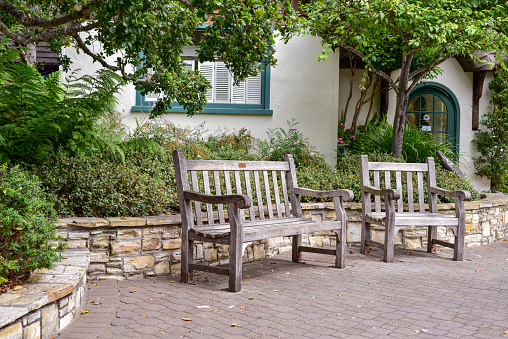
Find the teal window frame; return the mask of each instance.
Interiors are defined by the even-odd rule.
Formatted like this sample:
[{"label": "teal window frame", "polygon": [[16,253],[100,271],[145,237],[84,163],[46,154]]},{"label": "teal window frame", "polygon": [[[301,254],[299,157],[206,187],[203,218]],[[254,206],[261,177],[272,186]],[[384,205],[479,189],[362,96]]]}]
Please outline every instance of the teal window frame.
[{"label": "teal window frame", "polygon": [[[200,113],[215,114],[227,114],[250,115],[273,115],[273,110],[270,109],[270,77],[271,69],[263,64],[262,66],[261,81],[261,99],[259,104],[224,103],[208,103]],[[132,112],[149,112],[153,101],[145,101],[145,97],[141,95],[139,91],[136,91],[136,105],[131,108]],[[183,106],[177,103],[171,104],[171,108],[166,111],[168,113],[187,113]]]}]

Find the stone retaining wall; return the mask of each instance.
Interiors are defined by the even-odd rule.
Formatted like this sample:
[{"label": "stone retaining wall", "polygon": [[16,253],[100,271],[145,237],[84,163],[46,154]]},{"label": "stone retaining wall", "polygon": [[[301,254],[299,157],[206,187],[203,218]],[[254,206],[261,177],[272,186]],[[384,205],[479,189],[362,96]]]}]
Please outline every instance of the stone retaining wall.
[{"label": "stone retaining wall", "polygon": [[[152,276],[175,274],[180,272],[181,225],[179,215],[141,218],[73,218],[60,220],[58,227],[59,233],[68,243],[68,248],[86,248],[90,250],[90,264],[88,272],[90,279],[115,279],[119,280]],[[499,195],[491,195],[485,199],[474,202],[466,202],[466,247],[487,244],[504,237],[508,236],[508,197]],[[289,238],[272,238],[249,244],[244,250],[244,261],[252,261],[272,256],[290,249],[291,243]],[[196,243],[194,255],[197,260],[207,262],[213,265],[226,264],[228,259],[228,246]],[[361,203],[346,204],[348,219],[347,241],[349,245],[356,245],[360,243]],[[416,227],[401,230],[397,235],[396,243],[410,249],[426,247],[426,228]],[[336,218],[332,203],[307,203],[302,205],[305,216],[318,220]],[[334,246],[335,238],[326,232],[303,238],[305,244],[315,246]],[[381,228],[373,227],[373,240],[383,241],[384,233]],[[454,214],[454,204],[440,204],[439,208],[443,213]],[[449,238],[453,235],[444,228],[439,228],[438,235],[441,239]]]},{"label": "stone retaining wall", "polygon": [[72,321],[79,313],[85,299],[86,285],[86,275],[89,259],[88,250],[85,248],[78,250],[67,249],[64,253],[64,261],[56,263],[52,269],[39,271],[31,276],[29,280],[22,285],[22,289],[5,293],[0,296],[0,339],[24,339],[41,338],[46,339],[54,337]]}]

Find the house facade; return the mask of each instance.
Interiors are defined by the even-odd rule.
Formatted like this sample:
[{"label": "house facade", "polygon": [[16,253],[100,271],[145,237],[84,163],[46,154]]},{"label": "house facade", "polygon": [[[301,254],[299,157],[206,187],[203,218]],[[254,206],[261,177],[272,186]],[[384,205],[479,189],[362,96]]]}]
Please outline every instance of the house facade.
[{"label": "house facade", "polygon": [[[325,61],[318,62],[317,57],[321,50],[320,39],[308,36],[292,38],[287,44],[278,41],[276,48],[277,66],[266,70],[257,77],[248,79],[239,87],[232,84],[230,75],[220,62],[204,64],[197,63],[193,49],[186,50],[183,57],[190,69],[199,69],[214,84],[214,89],[207,94],[208,104],[204,112],[190,117],[177,106],[160,118],[179,126],[197,126],[204,123],[205,129],[212,132],[225,127],[230,131],[247,128],[256,139],[266,139],[268,129],[280,127],[287,129],[287,122],[295,118],[298,123],[296,128],[308,138],[310,143],[333,164],[336,158],[337,132],[340,117],[349,96],[351,72],[346,68],[338,50]],[[492,67],[474,63],[463,58],[449,60],[441,65],[443,72],[436,79],[418,85],[411,94],[408,115],[418,121],[428,121],[423,129],[434,134],[439,138],[448,137],[454,139],[461,156],[461,168],[480,191],[490,190],[490,180],[474,175],[473,158],[476,153],[471,143],[482,113],[491,111],[489,82],[492,78]],[[142,97],[131,85],[127,85],[119,95],[118,111],[125,113],[125,122],[132,127],[146,119],[148,110],[153,102],[149,95]],[[64,52],[71,58],[74,67],[84,74],[93,74],[99,67],[88,56],[76,53],[74,49],[68,49]],[[388,121],[393,121],[396,99],[393,90],[385,95],[376,93],[372,109],[376,111],[386,110]],[[364,72],[359,69],[353,78],[353,88],[358,90]],[[359,117],[360,124],[364,122],[368,114],[369,105],[365,105]],[[350,102],[356,103],[360,91],[354,89]],[[346,121],[346,126],[351,125],[351,115]]]}]

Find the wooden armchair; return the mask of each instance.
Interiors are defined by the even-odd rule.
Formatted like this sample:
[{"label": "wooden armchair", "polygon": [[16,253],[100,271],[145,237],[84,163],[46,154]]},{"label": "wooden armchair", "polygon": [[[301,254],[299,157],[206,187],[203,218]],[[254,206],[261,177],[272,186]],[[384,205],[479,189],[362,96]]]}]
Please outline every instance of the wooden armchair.
[{"label": "wooden armchair", "polygon": [[[436,186],[435,167],[434,160],[431,156],[426,159],[426,163],[403,163],[369,162],[367,155],[360,155],[360,162],[362,206],[361,253],[367,254],[371,246],[380,246],[384,248],[384,262],[393,262],[394,239],[399,229],[411,226],[428,226],[428,237],[427,252],[434,253],[436,245],[454,248],[453,260],[459,261],[463,260],[463,254],[465,230],[465,215],[464,200],[471,200],[471,192],[445,190]],[[437,195],[455,198],[455,217],[445,217],[438,212]],[[371,224],[379,225],[385,227],[385,238],[384,243],[376,242],[371,239]],[[437,239],[437,227],[445,227],[452,230],[455,238],[454,244],[452,243]],[[428,210],[425,209],[424,196],[424,173],[427,173]],[[403,172],[405,172],[406,185],[407,189],[403,193]],[[380,172],[384,172],[384,183],[380,183]],[[395,177],[395,188],[392,188],[392,172]],[[414,174],[416,172],[416,187],[413,186]],[[384,212],[380,202],[384,201]],[[408,202],[406,208],[404,204],[404,200]],[[374,203],[374,211],[372,211],[372,203]]]}]

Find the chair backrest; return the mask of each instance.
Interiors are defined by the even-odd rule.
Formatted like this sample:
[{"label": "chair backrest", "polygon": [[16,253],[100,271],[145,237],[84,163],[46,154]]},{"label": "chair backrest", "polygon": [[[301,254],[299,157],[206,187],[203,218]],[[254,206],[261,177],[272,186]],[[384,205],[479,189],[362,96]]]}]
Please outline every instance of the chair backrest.
[{"label": "chair backrest", "polygon": [[[423,186],[436,186],[434,158],[430,157],[426,158],[426,163],[406,163],[384,162],[369,162],[367,155],[360,155],[360,169],[362,192],[362,199],[363,209],[365,212],[372,211],[372,201],[374,204],[374,212],[381,212],[381,203],[385,198],[376,195],[372,198],[370,194],[364,193],[363,186],[366,185],[381,189],[390,188],[398,189],[401,193],[400,197],[396,202],[396,212],[415,212],[415,206],[418,212],[426,212],[425,201],[426,191]],[[430,211],[437,211],[437,203],[433,204],[433,198],[429,206]],[[404,202],[407,202],[407,208],[404,208]],[[424,185],[424,176],[427,179]]]},{"label": "chair backrest", "polygon": [[[212,195],[241,194],[248,195],[252,200],[252,205],[246,212],[242,209],[242,219],[249,221],[288,217],[292,215],[301,216],[301,209],[299,201],[294,192],[293,188],[297,186],[294,162],[291,155],[286,155],[285,161],[281,162],[267,161],[206,160],[189,160],[185,158],[183,151],[178,150],[173,152],[178,192],[180,199],[180,207],[183,215],[188,207],[183,203],[182,194],[184,190],[188,190]],[[193,226],[198,226],[206,224],[225,223],[227,207],[221,204],[213,205],[194,202],[192,209]],[[201,212],[203,207],[206,207],[206,219],[204,219]]]}]

